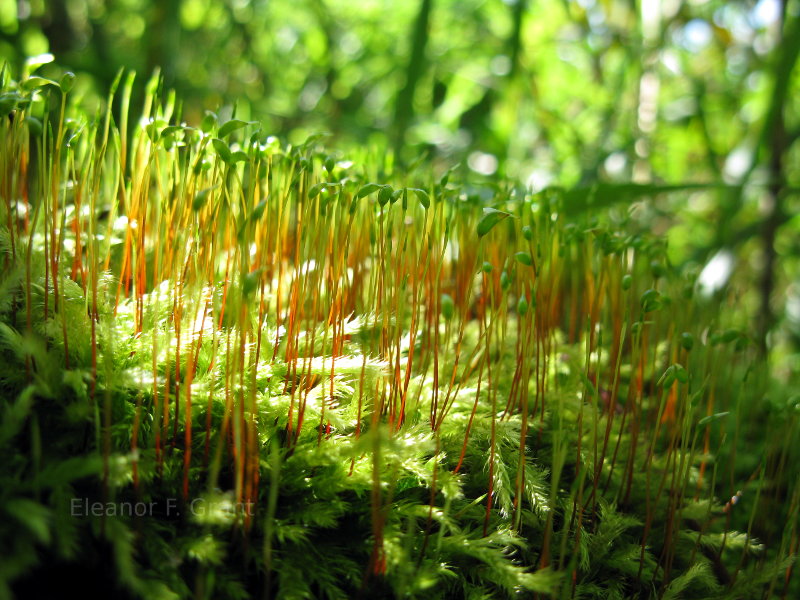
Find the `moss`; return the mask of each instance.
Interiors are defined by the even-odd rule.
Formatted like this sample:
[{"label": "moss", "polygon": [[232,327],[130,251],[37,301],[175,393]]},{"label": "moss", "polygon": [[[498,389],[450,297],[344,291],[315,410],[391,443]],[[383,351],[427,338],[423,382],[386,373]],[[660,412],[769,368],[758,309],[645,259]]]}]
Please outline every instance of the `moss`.
[{"label": "moss", "polygon": [[[785,442],[798,434],[797,415],[776,399],[771,414],[761,404],[769,374],[742,332],[727,333],[739,316],[682,295],[691,279],[654,259],[664,254],[658,240],[631,234],[611,218],[575,212],[576,194],[495,194],[490,208],[453,178],[437,182],[430,173],[407,174],[424,203],[407,203],[405,188],[374,183],[374,164],[342,171],[339,182],[325,181],[324,151],[313,142],[295,148],[259,144],[262,134],[254,124],[239,127],[227,142],[188,134],[179,150],[144,127],[135,131],[123,181],[118,146],[103,148],[104,126],[71,104],[67,114],[82,124],[84,133],[36,174],[18,172],[31,148],[24,118],[0,123],[8,153],[0,172],[2,222],[13,222],[20,185],[28,185],[35,219],[0,231],[4,270],[0,277],[1,447],[8,458],[0,468],[0,539],[15,552],[0,574],[0,593],[24,595],[40,576],[62,577],[66,565],[114,565],[108,584],[136,597],[246,598],[266,593],[279,598],[418,597],[592,597],[733,598],[782,593],[796,534],[798,499],[796,448]],[[69,514],[74,499],[100,507],[143,504],[146,514]],[[57,191],[68,179],[92,210]],[[145,117],[169,120],[155,96]],[[109,203],[117,221],[105,222],[98,207]]]}]

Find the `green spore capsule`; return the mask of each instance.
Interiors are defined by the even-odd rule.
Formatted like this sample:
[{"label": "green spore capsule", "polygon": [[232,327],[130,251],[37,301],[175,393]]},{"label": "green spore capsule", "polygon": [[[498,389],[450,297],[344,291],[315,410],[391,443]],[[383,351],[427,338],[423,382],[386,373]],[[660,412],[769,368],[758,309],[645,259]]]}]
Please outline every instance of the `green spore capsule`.
[{"label": "green spore capsule", "polygon": [[652,261],[650,264],[652,274],[655,279],[659,279],[665,276],[666,270],[663,264],[657,261]]},{"label": "green spore capsule", "polygon": [[693,347],[694,343],[694,339],[692,335],[687,332],[683,332],[680,337],[680,342],[682,347],[687,351],[691,351]]},{"label": "green spore capsule", "polygon": [[527,313],[529,309],[529,305],[527,301],[524,296],[519,299],[517,306],[517,312],[520,317],[524,317]]},{"label": "green spore capsule", "polygon": [[621,283],[623,291],[627,291],[631,288],[632,284],[632,277],[630,274],[626,274],[622,279]]},{"label": "green spore capsule", "polygon": [[526,240],[531,241],[533,238],[533,232],[531,227],[529,226],[523,226],[522,231],[523,235]]},{"label": "green spore capsule", "polygon": [[440,299],[441,313],[445,320],[451,320],[454,315],[455,309],[453,298],[447,294],[442,294]]},{"label": "green spore capsule", "polygon": [[510,277],[506,271],[502,271],[500,278],[501,290],[506,291],[510,287],[511,281]]}]

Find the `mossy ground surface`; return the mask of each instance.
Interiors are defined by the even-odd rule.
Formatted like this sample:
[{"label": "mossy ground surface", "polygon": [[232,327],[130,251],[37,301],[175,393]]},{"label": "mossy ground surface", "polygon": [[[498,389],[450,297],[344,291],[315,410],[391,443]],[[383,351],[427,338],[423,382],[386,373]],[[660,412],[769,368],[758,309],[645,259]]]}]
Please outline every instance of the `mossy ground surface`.
[{"label": "mossy ground surface", "polygon": [[[380,176],[375,165],[331,157],[314,139],[298,147],[283,147],[250,122],[208,120],[196,128],[178,124],[172,99],[161,103],[157,80],[132,136],[105,117],[88,117],[62,99],[55,82],[4,83],[9,109],[2,122],[0,277],[0,389],[2,393],[0,535],[7,555],[0,570],[0,597],[26,597],[69,586],[145,598],[391,598],[732,598],[791,597],[798,585],[791,571],[797,544],[797,410],[773,382],[736,309],[697,295],[692,277],[669,264],[661,241],[638,230],[622,210],[594,205],[596,190],[530,192],[505,182],[477,189],[451,174],[435,178],[426,165],[411,173]],[[668,190],[630,184],[624,194],[644,201]]]}]

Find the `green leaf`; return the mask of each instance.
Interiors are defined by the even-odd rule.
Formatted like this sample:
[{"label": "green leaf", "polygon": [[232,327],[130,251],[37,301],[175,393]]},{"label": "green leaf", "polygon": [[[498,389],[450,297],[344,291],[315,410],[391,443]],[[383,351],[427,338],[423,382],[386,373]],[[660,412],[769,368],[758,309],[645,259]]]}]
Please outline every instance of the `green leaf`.
[{"label": "green leaf", "polygon": [[729,414],[729,410],[704,417],[698,421],[698,426],[703,426],[711,423],[714,421],[719,420],[725,417]]},{"label": "green leaf", "polygon": [[312,199],[319,195],[322,191],[328,188],[336,187],[340,185],[339,183],[331,182],[321,182],[314,185],[309,189],[308,194],[308,198]]},{"label": "green leaf", "polygon": [[171,125],[173,126],[168,126],[163,129],[160,134],[162,138],[166,136],[174,135],[174,134],[185,131],[185,127],[178,125]]},{"label": "green leaf", "polygon": [[21,85],[22,89],[29,91],[36,89],[42,88],[46,86],[51,85],[55,87],[59,87],[58,83],[52,80],[45,78],[37,76],[33,76],[25,80]]},{"label": "green leaf", "polygon": [[209,195],[212,190],[219,186],[213,186],[204,189],[200,191],[196,194],[192,204],[193,211],[199,211],[206,203]]},{"label": "green leaf", "polygon": [[301,145],[301,147],[305,147],[307,148],[313,145],[317,142],[323,139],[332,135],[331,133],[323,132],[319,133],[315,133],[310,135]]},{"label": "green leaf", "polygon": [[216,114],[210,111],[206,111],[206,113],[201,122],[200,130],[204,133],[208,133],[215,127],[217,122],[217,118]]},{"label": "green leaf", "polygon": [[729,329],[722,333],[721,338],[722,343],[729,343],[736,340],[741,336],[740,332],[734,329]]},{"label": "green leaf", "polygon": [[160,138],[160,133],[159,128],[163,125],[157,121],[146,124],[145,131],[153,144],[157,143]]},{"label": "green leaf", "polygon": [[250,123],[237,119],[233,119],[220,126],[218,133],[218,138],[224,138],[233,132],[246,126]]},{"label": "green leaf", "polygon": [[428,193],[424,190],[417,188],[408,188],[414,191],[421,205],[427,210],[430,206],[430,198]]},{"label": "green leaf", "polygon": [[256,221],[260,219],[263,215],[267,206],[268,198],[265,198],[257,204],[253,211],[251,215],[251,220]]},{"label": "green leaf", "polygon": [[11,113],[18,105],[26,102],[26,98],[23,96],[15,92],[0,94],[0,117],[4,117]]},{"label": "green leaf", "polygon": [[478,236],[482,237],[489,233],[499,222],[513,215],[507,212],[492,208],[487,207],[483,209],[484,214],[478,224],[477,229]]},{"label": "green leaf", "polygon": [[388,185],[383,185],[378,194],[378,203],[383,206],[392,199],[394,191],[392,187]]},{"label": "green leaf", "polygon": [[451,174],[459,168],[459,164],[454,165],[445,172],[441,178],[439,184],[441,187],[445,187],[449,181]]},{"label": "green leaf", "polygon": [[661,295],[656,289],[647,289],[641,297],[641,304],[643,312],[650,312],[656,310],[661,307]]},{"label": "green leaf", "polygon": [[220,139],[216,138],[212,138],[212,144],[214,148],[222,160],[228,164],[231,164],[233,161],[233,156],[227,144]]},{"label": "green leaf", "polygon": [[74,83],[75,75],[74,73],[67,71],[62,77],[59,82],[59,86],[64,93],[68,93],[72,88]]},{"label": "green leaf", "polygon": [[675,372],[675,365],[670,365],[665,371],[659,379],[657,385],[661,387],[668,388],[674,383],[676,377]]},{"label": "green leaf", "polygon": [[676,379],[681,383],[688,383],[688,373],[682,365],[676,363],[668,367],[656,384],[665,388],[669,388],[673,384]]},{"label": "green leaf", "polygon": [[533,262],[530,253],[526,252],[517,252],[515,255],[515,259],[520,263],[527,266],[532,266]]},{"label": "green leaf", "polygon": [[356,198],[359,199],[367,196],[373,193],[382,187],[380,184],[372,183],[367,183],[359,189],[356,195]]},{"label": "green leaf", "polygon": [[26,59],[23,72],[26,76],[45,64],[53,62],[55,58],[53,54],[49,53],[44,53]]}]

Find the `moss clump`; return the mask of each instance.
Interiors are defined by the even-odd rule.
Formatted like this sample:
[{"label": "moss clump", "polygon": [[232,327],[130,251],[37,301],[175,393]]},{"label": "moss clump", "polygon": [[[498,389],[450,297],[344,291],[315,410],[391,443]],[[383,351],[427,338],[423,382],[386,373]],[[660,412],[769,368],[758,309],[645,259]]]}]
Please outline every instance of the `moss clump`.
[{"label": "moss clump", "polygon": [[113,127],[110,109],[101,119],[85,116],[51,81],[4,81],[2,117],[0,331],[3,451],[0,538],[13,552],[0,571],[0,596],[41,594],[43,585],[64,586],[69,569],[107,566],[114,575],[92,583],[136,597],[246,598],[463,597],[734,598],[791,594],[798,507],[796,448],[781,442],[798,434],[797,415],[779,396],[763,401],[770,381],[733,309],[723,312],[692,293],[692,280],[667,263],[664,245],[614,215],[583,212],[577,191],[530,193],[501,186],[487,199],[448,175],[438,180],[423,170],[382,181],[369,163],[335,161],[312,140],[298,147],[281,147],[250,123],[206,121],[199,129],[181,124],[173,102],[160,103],[156,81],[134,134]]}]

